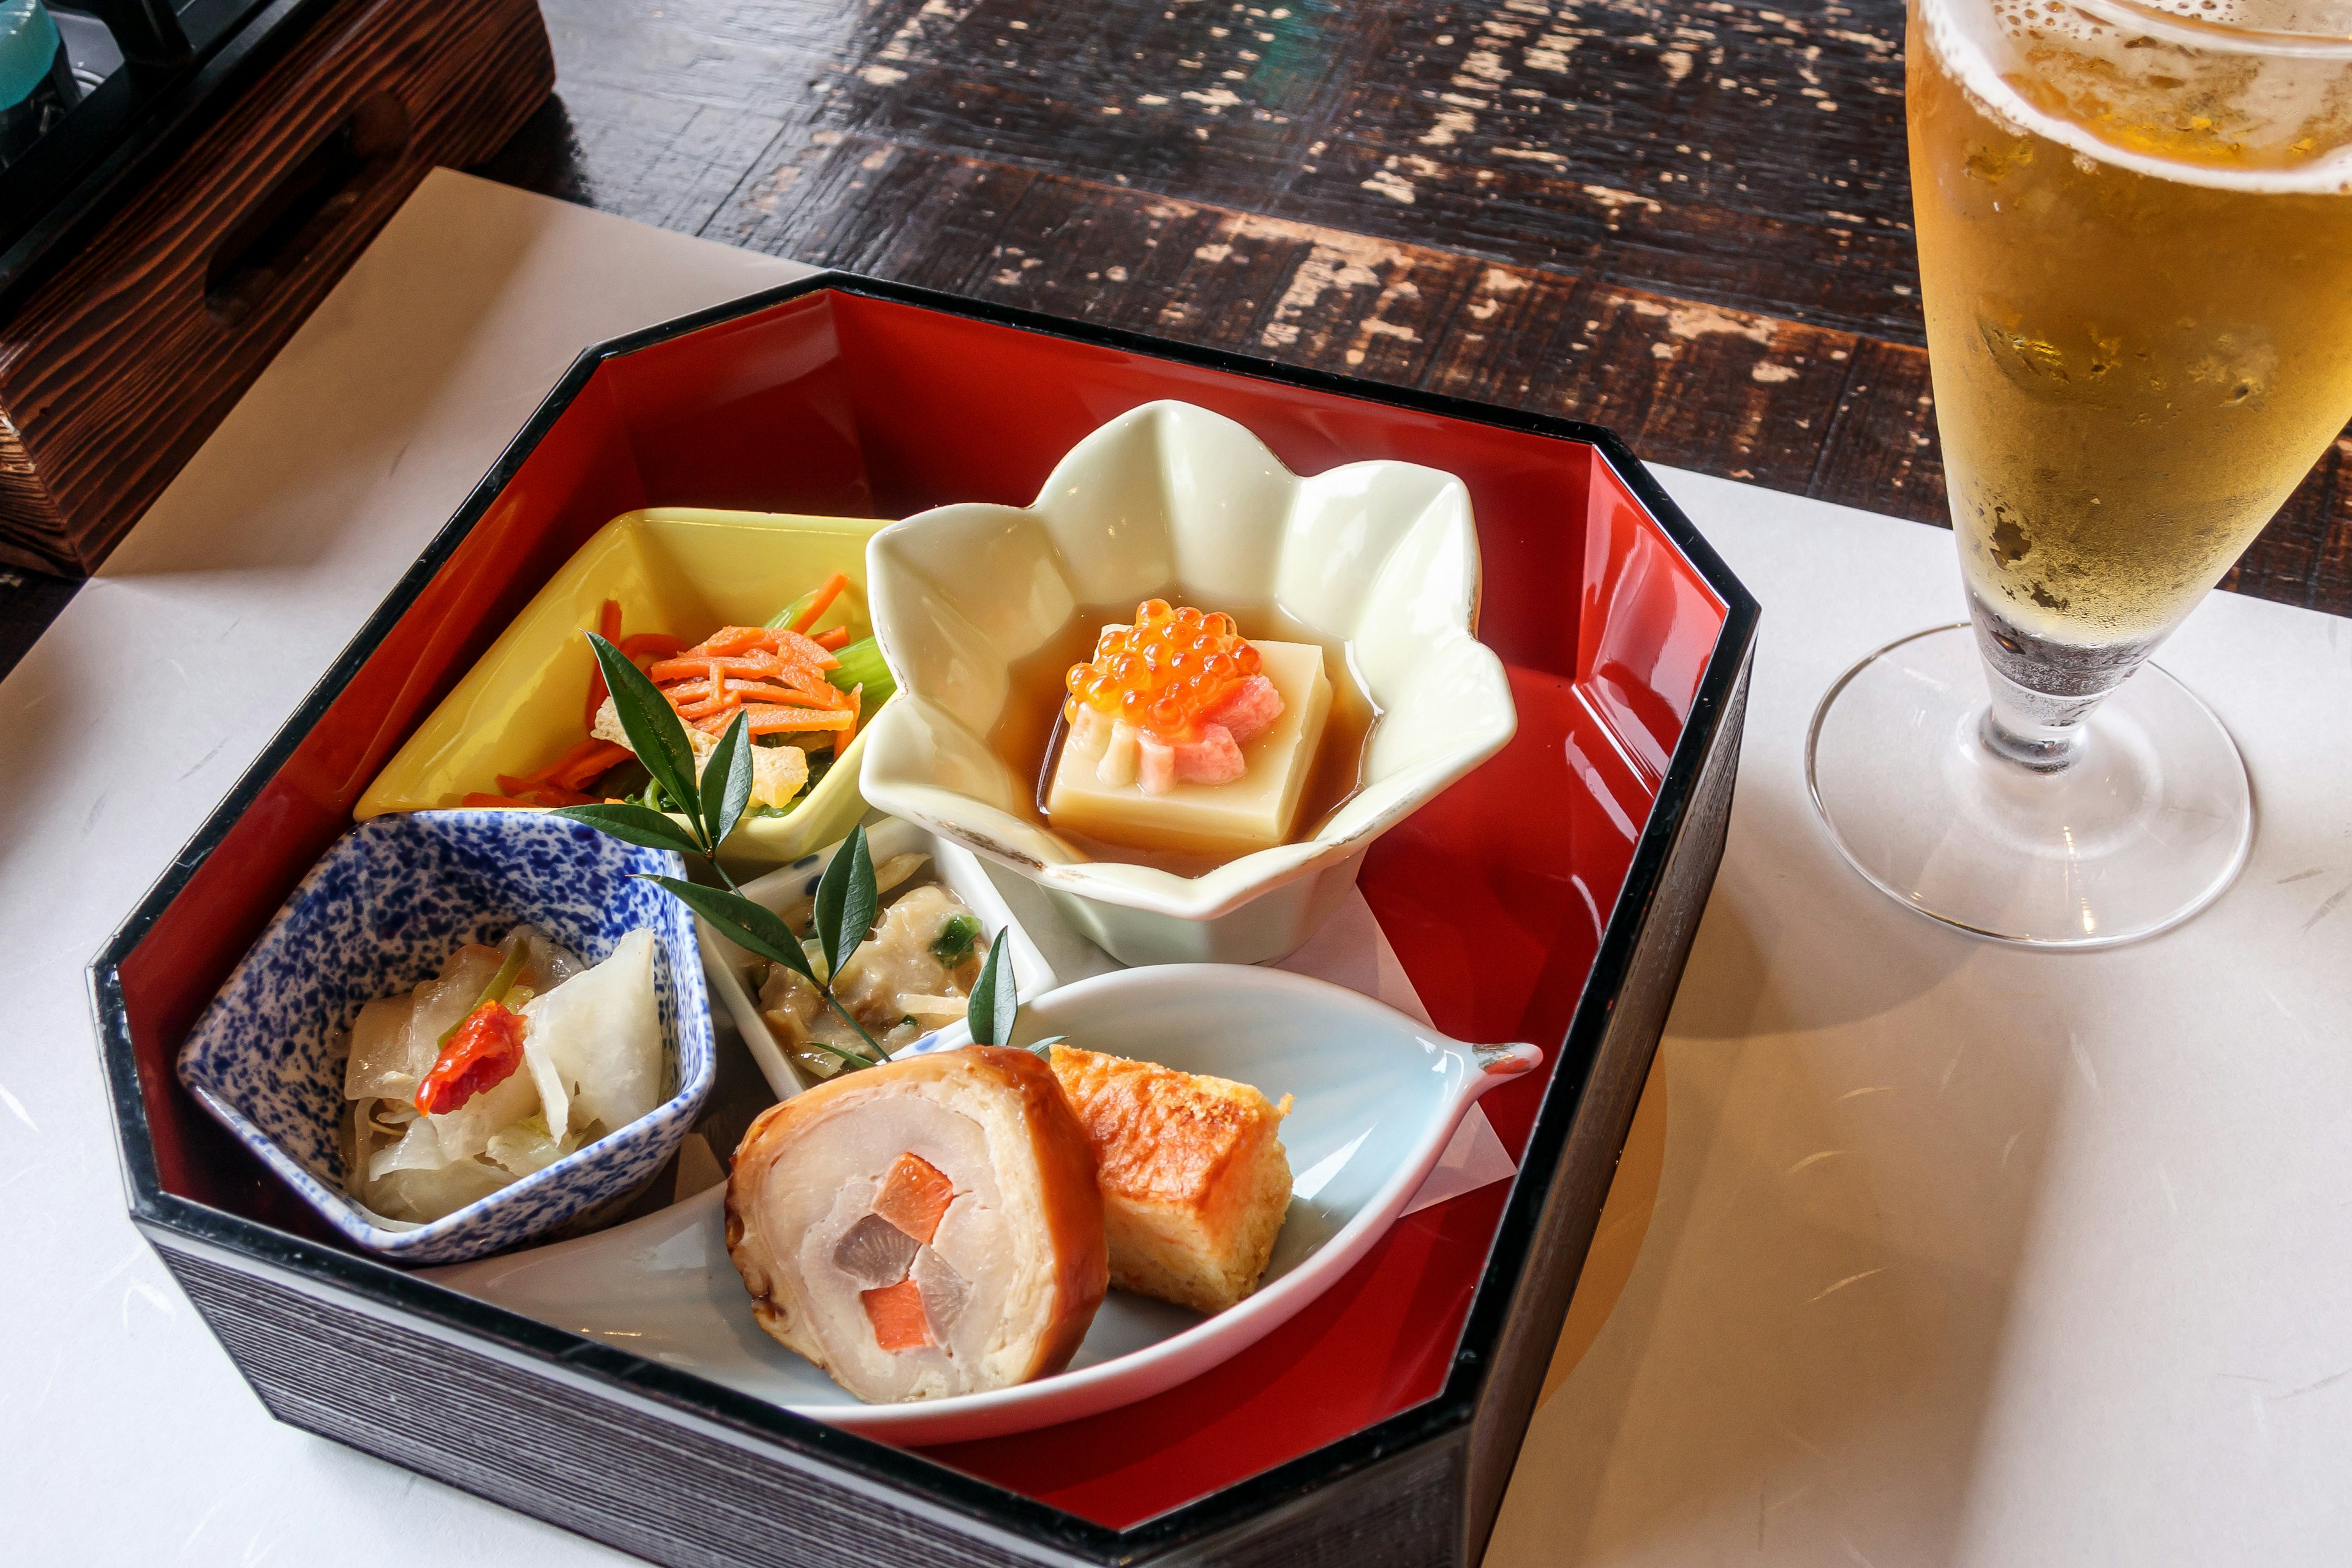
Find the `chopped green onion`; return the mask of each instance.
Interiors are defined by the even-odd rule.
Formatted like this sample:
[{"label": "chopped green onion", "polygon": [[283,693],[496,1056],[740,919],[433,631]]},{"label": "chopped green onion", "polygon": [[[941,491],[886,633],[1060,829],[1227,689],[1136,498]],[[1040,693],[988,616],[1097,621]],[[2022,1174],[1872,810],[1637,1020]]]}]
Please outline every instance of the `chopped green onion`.
[{"label": "chopped green onion", "polygon": [[958,913],[946,920],[929,945],[929,951],[944,970],[953,970],[970,959],[983,933],[979,920],[968,913]]},{"label": "chopped green onion", "polygon": [[836,653],[837,668],[826,672],[828,680],[842,691],[853,690],[862,685],[864,691],[860,721],[865,722],[897,689],[876,640],[870,637],[845,646]]}]

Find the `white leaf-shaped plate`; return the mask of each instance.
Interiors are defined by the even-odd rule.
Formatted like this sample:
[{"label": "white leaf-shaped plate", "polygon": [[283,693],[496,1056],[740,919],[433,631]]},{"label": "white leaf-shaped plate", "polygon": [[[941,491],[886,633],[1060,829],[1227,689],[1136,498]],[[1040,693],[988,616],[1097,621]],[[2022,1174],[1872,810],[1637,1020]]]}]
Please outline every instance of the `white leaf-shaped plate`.
[{"label": "white leaf-shaped plate", "polygon": [[[1234,1308],[1211,1318],[1113,1291],[1069,1369],[1056,1376],[989,1394],[894,1405],[864,1405],[756,1326],[747,1294],[725,1248],[722,1188],[599,1235],[482,1262],[421,1272],[425,1279],[845,1428],[912,1446],[1000,1436],[1097,1414],[1169,1389],[1249,1347],[1341,1278],[1394,1221],[1438,1161],[1462,1116],[1483,1091],[1541,1063],[1533,1046],[1470,1047],[1353,991],[1287,973],[1244,966],[1170,965],[1115,972],[1059,989],[1022,1008],[1017,1042],[1066,1035],[1073,1044],[1255,1084],[1271,1098],[1296,1097],[1282,1133],[1294,1173],[1294,1200],[1260,1290]],[[962,1039],[961,1027],[937,1043],[950,1049]]]}]

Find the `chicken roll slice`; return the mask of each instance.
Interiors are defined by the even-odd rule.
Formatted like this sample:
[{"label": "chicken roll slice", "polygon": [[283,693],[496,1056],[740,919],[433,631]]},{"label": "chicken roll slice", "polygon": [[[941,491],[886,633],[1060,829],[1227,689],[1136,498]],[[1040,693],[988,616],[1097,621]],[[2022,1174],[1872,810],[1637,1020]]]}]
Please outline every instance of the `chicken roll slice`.
[{"label": "chicken roll slice", "polygon": [[1051,1068],[1024,1049],[971,1047],[845,1074],[772,1108],[753,1123],[739,1150],[727,1193],[728,1243],[762,1329],[869,1404],[934,1398],[1008,1387],[1063,1370],[1077,1349],[1108,1288],[1108,1257],[1094,1154]]}]

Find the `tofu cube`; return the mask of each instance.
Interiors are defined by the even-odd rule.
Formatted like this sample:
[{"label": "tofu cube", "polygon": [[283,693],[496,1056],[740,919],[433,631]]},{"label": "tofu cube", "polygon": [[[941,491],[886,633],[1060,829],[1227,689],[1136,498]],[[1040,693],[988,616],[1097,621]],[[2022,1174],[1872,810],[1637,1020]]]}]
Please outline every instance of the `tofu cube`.
[{"label": "tofu cube", "polygon": [[1108,784],[1097,776],[1110,726],[1099,726],[1092,736],[1074,729],[1056,763],[1047,797],[1047,816],[1054,828],[1134,847],[1230,858],[1284,844],[1293,835],[1301,798],[1323,737],[1332,692],[1319,646],[1255,640],[1263,673],[1281,695],[1284,711],[1268,730],[1241,748],[1246,766],[1242,777],[1213,785],[1180,781],[1166,795],[1148,795],[1138,784]]}]

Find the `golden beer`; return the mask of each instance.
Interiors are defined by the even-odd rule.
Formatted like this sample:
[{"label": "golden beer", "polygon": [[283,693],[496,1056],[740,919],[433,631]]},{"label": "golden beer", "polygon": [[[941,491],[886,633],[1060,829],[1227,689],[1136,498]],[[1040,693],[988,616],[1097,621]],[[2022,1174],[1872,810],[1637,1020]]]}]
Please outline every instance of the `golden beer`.
[{"label": "golden beer", "polygon": [[1945,472],[1965,575],[1978,606],[2025,638],[2084,648],[2149,646],[2216,583],[2352,417],[2352,110],[2344,59],[2293,52],[2256,58],[2200,37],[2198,21],[2099,14],[2043,0],[1910,0],[1907,107],[1917,247]]}]

